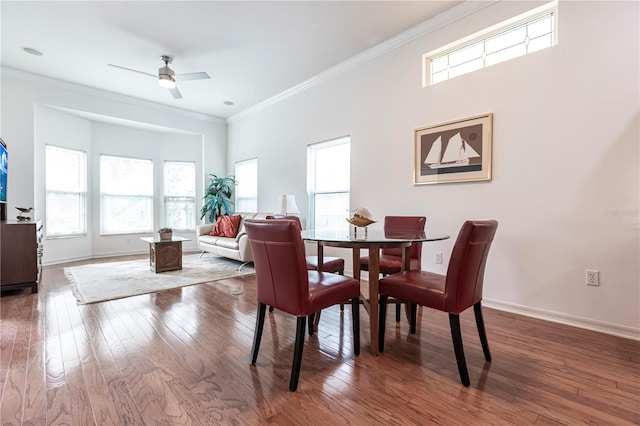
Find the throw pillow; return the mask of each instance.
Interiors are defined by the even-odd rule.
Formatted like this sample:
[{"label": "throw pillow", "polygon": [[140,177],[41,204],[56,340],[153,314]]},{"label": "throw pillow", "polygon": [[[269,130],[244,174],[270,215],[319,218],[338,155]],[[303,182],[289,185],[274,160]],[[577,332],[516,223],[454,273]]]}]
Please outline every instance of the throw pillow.
[{"label": "throw pillow", "polygon": [[218,217],[209,235],[216,236],[233,238],[237,235],[241,219],[241,215],[233,215],[231,216],[222,216]]}]

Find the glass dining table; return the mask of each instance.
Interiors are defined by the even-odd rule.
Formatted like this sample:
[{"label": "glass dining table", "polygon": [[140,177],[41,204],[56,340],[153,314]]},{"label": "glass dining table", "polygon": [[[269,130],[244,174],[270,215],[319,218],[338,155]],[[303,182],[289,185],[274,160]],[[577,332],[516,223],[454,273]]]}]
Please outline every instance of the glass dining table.
[{"label": "glass dining table", "polygon": [[387,248],[402,248],[403,258],[403,270],[408,270],[410,262],[410,248],[413,243],[436,241],[448,239],[449,235],[440,234],[429,232],[421,232],[401,230],[370,230],[363,228],[351,227],[337,230],[319,229],[303,230],[301,234],[304,241],[317,242],[318,270],[321,271],[324,247],[332,247],[351,248],[353,261],[353,277],[360,282],[360,249],[367,249],[369,258],[368,291],[368,296],[361,293],[361,300],[369,315],[370,323],[370,332],[371,352],[375,355],[379,355],[378,336],[378,322],[379,270],[380,249]]}]

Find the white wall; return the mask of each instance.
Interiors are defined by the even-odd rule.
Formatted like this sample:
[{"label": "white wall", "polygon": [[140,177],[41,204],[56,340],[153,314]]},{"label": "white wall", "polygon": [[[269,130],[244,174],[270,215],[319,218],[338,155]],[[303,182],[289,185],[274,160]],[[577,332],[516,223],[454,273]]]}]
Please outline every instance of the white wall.
[{"label": "white wall", "polygon": [[[639,204],[639,4],[635,2],[560,2],[558,46],[422,89],[421,85],[421,55],[530,8],[532,3],[499,2],[424,37],[274,105],[229,121],[229,168],[236,161],[257,156],[259,164],[259,210],[273,210],[277,194],[295,194],[306,217],[306,145],[349,134],[352,138],[351,207],[365,206],[378,218],[392,214],[426,214],[428,229],[456,235],[464,219],[497,219],[500,224],[485,276],[485,305],[636,338],[640,337]],[[493,181],[485,182],[413,186],[413,132],[415,128],[489,112],[494,113],[493,152]],[[434,252],[450,253],[455,238],[423,246],[423,268],[444,272],[446,265],[435,265]],[[585,269],[600,270],[601,287],[585,286]]]},{"label": "white wall", "polygon": [[[90,180],[97,186],[97,155],[109,150],[118,144],[122,149],[121,155],[145,154],[147,158],[154,156],[160,163],[165,159],[197,159],[199,173],[197,185],[198,194],[202,193],[206,177],[210,173],[226,174],[226,122],[217,118],[188,112],[26,73],[3,68],[1,77],[2,91],[2,137],[7,142],[10,156],[8,191],[8,210],[10,219],[14,214],[16,206],[35,206],[35,219],[44,219],[44,144],[48,143],[86,150],[95,160],[89,167]],[[93,219],[89,229],[93,232],[85,239],[45,240],[43,259],[45,263],[147,250],[135,236],[123,237],[99,237],[95,231],[98,224]],[[90,118],[99,116],[121,124],[100,124],[92,119],[77,117],[59,109],[87,114]],[[94,219],[99,212],[97,202],[93,199],[89,209]],[[201,205],[201,198],[197,197],[197,211]],[[155,130],[142,130],[145,126]]]}]

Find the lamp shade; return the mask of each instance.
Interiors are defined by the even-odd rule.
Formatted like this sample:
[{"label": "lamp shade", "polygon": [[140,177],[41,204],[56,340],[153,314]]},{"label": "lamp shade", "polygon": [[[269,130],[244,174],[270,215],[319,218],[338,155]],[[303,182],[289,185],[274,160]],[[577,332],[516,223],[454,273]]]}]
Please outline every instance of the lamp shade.
[{"label": "lamp shade", "polygon": [[278,205],[279,213],[284,215],[291,214],[299,214],[300,212],[296,203],[294,195],[282,195],[278,197]]}]

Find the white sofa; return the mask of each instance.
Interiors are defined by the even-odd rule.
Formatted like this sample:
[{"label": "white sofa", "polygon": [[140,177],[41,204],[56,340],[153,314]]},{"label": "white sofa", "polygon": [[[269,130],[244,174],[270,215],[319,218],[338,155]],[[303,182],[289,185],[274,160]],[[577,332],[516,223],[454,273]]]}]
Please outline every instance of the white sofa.
[{"label": "white sofa", "polygon": [[197,226],[197,233],[198,247],[203,253],[208,252],[245,263],[253,261],[253,259],[244,226],[244,219],[264,219],[272,213],[235,212],[234,215],[241,215],[242,219],[240,224],[238,233],[235,238],[214,236],[209,235],[214,224],[205,224]]}]

